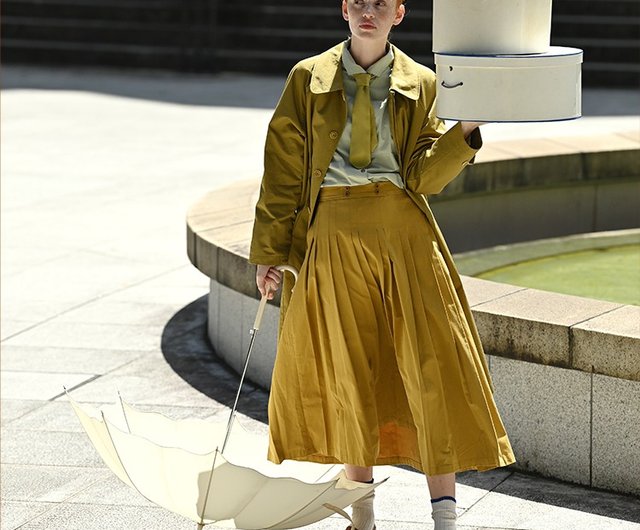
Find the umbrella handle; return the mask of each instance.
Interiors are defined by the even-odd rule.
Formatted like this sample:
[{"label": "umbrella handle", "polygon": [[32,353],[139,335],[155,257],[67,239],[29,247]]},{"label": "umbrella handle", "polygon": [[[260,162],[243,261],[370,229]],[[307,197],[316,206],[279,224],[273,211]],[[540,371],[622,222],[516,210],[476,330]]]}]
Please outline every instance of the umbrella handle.
[{"label": "umbrella handle", "polygon": [[[265,309],[270,290],[271,289],[267,288],[266,293],[261,299],[253,327],[254,332],[259,330]],[[280,265],[275,267],[277,270],[284,271],[288,271],[292,273],[297,282],[298,272],[294,267],[287,265]]]},{"label": "umbrella handle", "polygon": [[[226,447],[234,417],[245,375],[247,370],[248,364],[253,347],[256,335],[260,325],[266,304],[268,291],[266,295],[262,297],[254,325],[254,327],[250,330],[251,336],[250,342],[243,368],[234,404],[230,413],[226,432],[221,451],[219,452],[223,453]],[[279,270],[288,271],[294,274],[295,279],[297,280],[298,273],[297,269],[288,265],[280,265],[276,267]]]}]

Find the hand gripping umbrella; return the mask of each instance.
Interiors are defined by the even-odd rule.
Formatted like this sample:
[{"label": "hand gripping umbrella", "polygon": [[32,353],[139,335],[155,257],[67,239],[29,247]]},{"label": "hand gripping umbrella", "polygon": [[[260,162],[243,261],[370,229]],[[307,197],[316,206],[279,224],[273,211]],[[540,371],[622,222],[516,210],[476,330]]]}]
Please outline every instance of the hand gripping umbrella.
[{"label": "hand gripping umbrella", "polygon": [[[139,411],[119,398],[119,403],[108,405],[99,410],[69,399],[91,441],[108,467],[124,482],[154,503],[190,519],[196,523],[199,530],[208,524],[241,529],[284,529],[301,527],[321,520],[337,512],[352,521],[344,508],[367,495],[387,479],[371,484],[349,480],[342,468],[336,473],[338,465],[286,460],[279,465],[264,459],[269,442],[266,437],[250,433],[234,420],[236,408],[256,334],[260,326],[267,300],[266,294],[260,302],[234,405],[226,424],[193,419],[175,421],[159,413]],[[287,266],[278,266],[278,270],[288,270],[297,277],[297,270]]]}]

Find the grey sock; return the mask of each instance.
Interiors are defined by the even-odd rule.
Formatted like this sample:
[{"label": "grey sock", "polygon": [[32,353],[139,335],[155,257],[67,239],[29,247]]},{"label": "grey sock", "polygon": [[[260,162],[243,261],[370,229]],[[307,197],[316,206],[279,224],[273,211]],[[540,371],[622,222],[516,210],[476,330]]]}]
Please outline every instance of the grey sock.
[{"label": "grey sock", "polygon": [[456,508],[456,501],[454,497],[449,496],[445,496],[435,499],[431,499],[432,511],[432,517],[434,521],[434,530],[456,530],[456,521],[457,517]]},{"label": "grey sock", "polygon": [[[375,491],[371,491],[368,495],[352,504],[352,519],[354,528],[351,530],[373,530],[375,523],[373,504],[375,495]],[[362,481],[370,484],[374,482],[372,478],[370,481]]]}]

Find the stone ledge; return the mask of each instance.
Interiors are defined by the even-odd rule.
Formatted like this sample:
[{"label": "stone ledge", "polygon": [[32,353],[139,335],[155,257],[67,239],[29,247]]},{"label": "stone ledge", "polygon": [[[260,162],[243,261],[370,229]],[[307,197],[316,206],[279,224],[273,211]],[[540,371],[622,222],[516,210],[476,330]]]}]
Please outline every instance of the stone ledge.
[{"label": "stone ledge", "polygon": [[610,133],[599,136],[563,136],[552,138],[503,141],[483,147],[476,156],[477,163],[468,167],[438,195],[429,198],[435,203],[457,198],[463,194],[513,190],[525,188],[566,185],[570,183],[617,179],[637,179],[640,175],[640,141],[631,134]]},{"label": "stone ledge", "polygon": [[636,306],[625,305],[576,325],[571,328],[571,355],[572,366],[578,369],[625,379],[640,381],[640,307]]},{"label": "stone ledge", "polygon": [[[532,289],[522,288],[499,298],[471,306],[486,353],[493,355],[632,380],[640,381],[640,358],[637,354],[640,348],[640,331],[637,324],[640,320],[640,307],[632,306]],[[616,316],[627,318],[624,322],[614,322]],[[487,281],[473,278],[474,282]]]}]

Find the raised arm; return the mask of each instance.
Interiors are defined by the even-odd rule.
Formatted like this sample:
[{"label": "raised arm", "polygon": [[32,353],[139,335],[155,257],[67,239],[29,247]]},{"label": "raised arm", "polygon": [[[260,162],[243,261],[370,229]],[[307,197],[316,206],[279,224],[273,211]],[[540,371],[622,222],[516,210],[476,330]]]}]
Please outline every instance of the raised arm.
[{"label": "raised arm", "polygon": [[482,138],[477,123],[463,123],[459,122],[447,131],[443,120],[437,118],[435,108],[435,73],[423,85],[423,92],[421,102],[426,108],[425,116],[419,136],[412,157],[408,164],[407,179],[407,187],[415,192],[427,195],[438,193],[461,172],[465,166],[474,162],[475,155],[482,145]]}]

